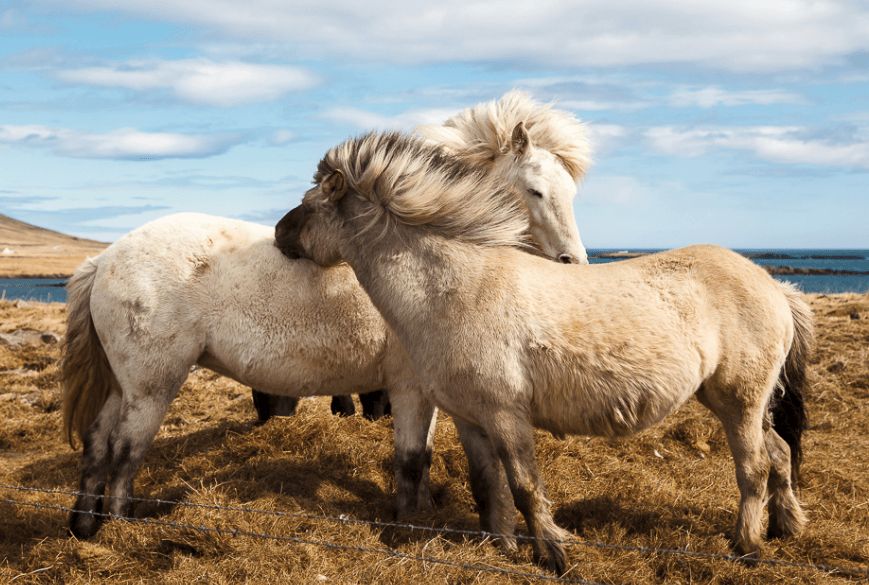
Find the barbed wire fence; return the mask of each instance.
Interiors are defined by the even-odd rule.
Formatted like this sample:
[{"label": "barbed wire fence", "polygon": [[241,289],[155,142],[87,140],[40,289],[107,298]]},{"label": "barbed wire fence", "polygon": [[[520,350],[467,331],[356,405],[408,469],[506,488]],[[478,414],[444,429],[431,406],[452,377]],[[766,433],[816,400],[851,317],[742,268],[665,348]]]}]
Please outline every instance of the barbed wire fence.
[{"label": "barbed wire fence", "polygon": [[[113,515],[99,512],[88,512],[94,516],[107,519],[111,518],[137,523],[232,537],[246,537],[314,546],[326,549],[365,554],[376,554],[398,559],[444,566],[469,571],[498,574],[542,581],[588,585],[602,585],[597,582],[573,576],[561,576],[517,570],[478,563],[466,563],[433,556],[407,553],[388,547],[374,547],[344,544],[292,534],[273,534],[248,530],[237,527],[225,528],[210,525],[185,523],[166,520]],[[360,519],[345,515],[334,516],[301,512],[290,512],[247,507],[139,497],[131,497],[130,500],[160,506],[181,507],[222,512],[236,512],[250,515],[330,522],[346,525],[363,525],[375,528],[402,530],[413,532],[476,538],[484,540],[496,539],[506,535],[483,531],[420,525],[410,523]],[[677,556],[801,569],[846,577],[869,578],[869,567],[846,567],[823,563],[807,563],[778,559],[750,559],[742,556],[689,549],[618,544],[577,538],[567,540],[558,540],[559,544],[649,555]],[[89,496],[109,500],[110,496],[86,493],[78,491],[0,483],[0,490],[24,493],[66,496]],[[73,508],[57,504],[26,501],[3,496],[0,504],[23,508],[41,509],[67,513],[74,512]],[[537,540],[534,536],[519,534],[510,537],[527,542]]]}]

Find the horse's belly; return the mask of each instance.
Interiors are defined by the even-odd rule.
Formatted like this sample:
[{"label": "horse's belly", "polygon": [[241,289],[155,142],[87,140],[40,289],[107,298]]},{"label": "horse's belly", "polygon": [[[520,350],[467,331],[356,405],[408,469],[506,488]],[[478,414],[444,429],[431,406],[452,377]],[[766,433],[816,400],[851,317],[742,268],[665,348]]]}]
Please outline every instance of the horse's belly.
[{"label": "horse's belly", "polygon": [[563,393],[550,393],[547,399],[538,401],[533,410],[535,426],[548,430],[558,435],[574,434],[612,437],[627,436],[641,431],[658,423],[681,406],[696,390],[696,386],[681,384],[663,387],[626,386],[619,388],[575,388]]},{"label": "horse's belly", "polygon": [[330,347],[300,342],[289,344],[277,342],[253,344],[240,348],[232,344],[213,344],[199,360],[200,364],[244,384],[269,393],[290,396],[338,395],[382,388],[382,358],[384,346],[381,342],[350,347],[340,344]]}]

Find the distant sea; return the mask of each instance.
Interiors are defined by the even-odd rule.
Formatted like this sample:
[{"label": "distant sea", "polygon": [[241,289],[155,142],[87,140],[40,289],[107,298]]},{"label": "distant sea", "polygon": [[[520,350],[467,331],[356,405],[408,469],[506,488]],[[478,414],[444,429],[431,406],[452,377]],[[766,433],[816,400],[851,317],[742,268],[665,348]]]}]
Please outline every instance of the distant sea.
[{"label": "distant sea", "polygon": [[[772,275],[777,279],[792,282],[805,292],[816,293],[840,293],[849,292],[864,293],[869,292],[869,249],[753,249],[735,249],[752,259],[756,264],[806,269],[830,270],[858,272],[863,274],[796,274]],[[591,264],[619,261],[619,258],[601,258],[596,256],[621,252],[638,253],[655,253],[662,249],[588,249]]]},{"label": "distant sea", "polygon": [[[790,281],[798,285],[803,291],[816,293],[869,292],[869,249],[738,249],[758,264],[800,268],[859,272],[863,274],[830,274],[810,275],[798,274],[774,275],[777,279]],[[16,279],[0,278],[0,298],[34,300],[45,302],[65,302],[67,297],[63,279]],[[590,263],[603,263],[621,260],[617,258],[601,258],[600,255],[620,252],[639,253],[653,253],[660,249],[589,249]]]}]

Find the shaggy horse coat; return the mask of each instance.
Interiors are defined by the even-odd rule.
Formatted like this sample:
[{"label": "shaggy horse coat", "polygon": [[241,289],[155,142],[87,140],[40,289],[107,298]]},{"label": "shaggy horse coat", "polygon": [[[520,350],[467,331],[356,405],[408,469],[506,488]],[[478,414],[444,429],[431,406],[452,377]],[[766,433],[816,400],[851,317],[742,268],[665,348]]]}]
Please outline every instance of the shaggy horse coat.
[{"label": "shaggy horse coat", "polygon": [[473,488],[486,529],[510,535],[515,520],[503,480],[504,470],[514,503],[524,515],[538,557],[561,574],[567,565],[563,541],[571,535],[555,525],[534,458],[534,426],[558,434],[628,435],[654,425],[694,396],[721,420],[733,455],[741,498],[734,542],[739,553],[757,555],[761,544],[762,510],[769,497],[770,535],[796,535],[805,518],[793,490],[804,420],[801,388],[811,336],[811,312],[792,287],[778,283],[762,269],[736,253],[714,246],[696,246],[605,265],[562,266],[516,250],[524,244],[522,215],[502,186],[447,159],[414,138],[393,134],[369,134],[332,148],[320,163],[314,186],[276,228],[277,243],[287,256],[309,258],[325,267],[345,260],[404,347],[425,384],[420,393],[455,418],[469,455]]},{"label": "shaggy horse coat", "polygon": [[[545,254],[562,262],[588,262],[574,218],[572,206],[577,182],[583,178],[590,164],[591,150],[586,127],[571,114],[537,102],[521,91],[513,90],[496,100],[479,104],[459,113],[440,125],[428,125],[417,128],[416,133],[468,164],[498,178],[518,195],[518,200],[526,209],[531,232],[537,244]],[[294,398],[270,395],[254,390],[253,397],[261,420],[265,420],[273,413],[292,413],[296,406]],[[364,415],[374,418],[388,401],[381,395],[361,394]],[[333,413],[349,415],[355,411],[350,396],[335,396],[332,403]]]},{"label": "shaggy horse coat", "polygon": [[[132,492],[132,480],[170,405],[193,364],[203,365],[272,395],[254,393],[272,403],[318,394],[343,396],[387,387],[394,392],[398,510],[401,517],[429,501],[427,480],[434,415],[433,406],[406,389],[416,384],[405,356],[347,266],[324,270],[306,261],[287,261],[274,246],[274,231],[260,225],[197,214],[178,214],[148,224],[119,239],[101,255],[84,263],[70,281],[68,335],[63,367],[65,429],[71,444],[76,434],[85,442],[80,492],[70,523],[72,532],[84,538],[97,532],[100,517],[89,512],[102,510],[105,485],[109,480],[109,513],[127,514]],[[524,227],[549,257],[566,262],[586,260],[573,215],[559,212],[575,196],[575,179],[587,163],[584,128],[573,118],[518,94],[508,94],[502,101],[480,107],[492,115],[480,119],[478,132],[492,134],[495,123],[508,134],[488,165],[472,164],[469,158],[437,149],[439,159],[511,187],[511,207],[522,211]],[[553,149],[556,143],[540,134],[556,120],[567,125],[558,134],[567,146],[558,147],[558,156],[535,144],[534,135]],[[520,115],[529,118],[529,129],[519,120]],[[524,185],[534,185],[534,195]]]}]

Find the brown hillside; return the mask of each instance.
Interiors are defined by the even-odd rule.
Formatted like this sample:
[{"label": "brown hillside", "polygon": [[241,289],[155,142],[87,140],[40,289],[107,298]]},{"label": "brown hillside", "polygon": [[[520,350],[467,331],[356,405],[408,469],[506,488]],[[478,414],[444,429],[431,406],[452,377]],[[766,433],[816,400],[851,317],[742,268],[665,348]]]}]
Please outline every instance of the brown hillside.
[{"label": "brown hillside", "polygon": [[68,277],[86,257],[100,253],[108,245],[104,243],[71,236],[29,224],[0,214],[0,277]]}]

